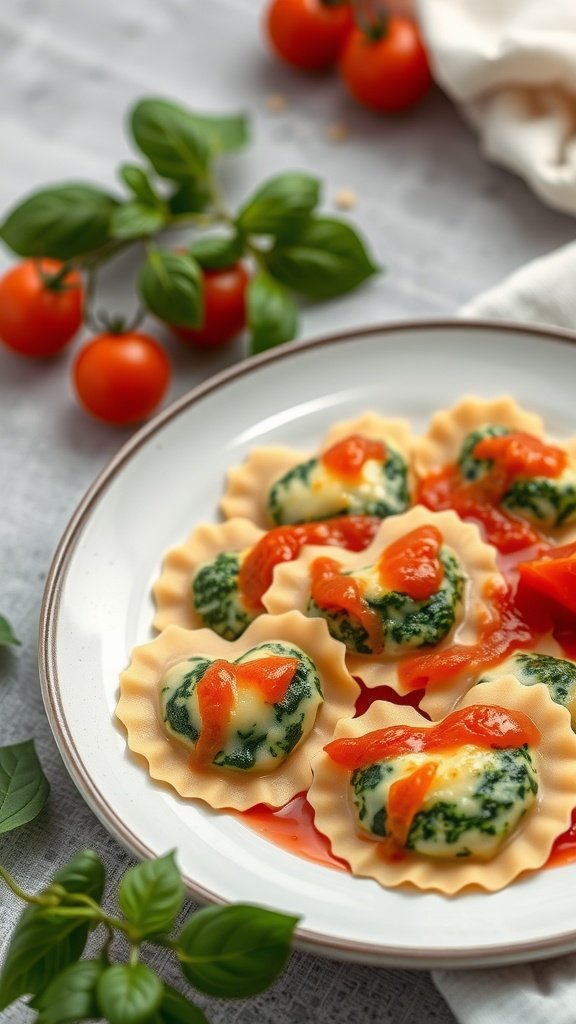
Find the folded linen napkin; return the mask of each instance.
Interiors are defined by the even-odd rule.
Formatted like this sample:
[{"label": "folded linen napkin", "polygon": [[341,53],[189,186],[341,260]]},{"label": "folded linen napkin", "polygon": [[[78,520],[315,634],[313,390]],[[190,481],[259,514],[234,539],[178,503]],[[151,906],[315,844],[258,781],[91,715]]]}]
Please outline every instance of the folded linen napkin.
[{"label": "folded linen napkin", "polygon": [[561,210],[576,214],[576,3],[571,0],[414,0],[429,51],[435,79],[457,103],[478,132],[483,153],[489,159],[519,173],[544,201]]},{"label": "folded linen napkin", "polygon": [[[576,953],[539,962],[493,969],[437,970],[432,975],[434,982],[461,1024],[548,1024],[573,1024],[576,1019]],[[536,259],[515,272],[501,284],[477,297],[459,311],[465,317],[485,317],[534,322],[576,330],[576,243],[572,243],[543,257]]]}]

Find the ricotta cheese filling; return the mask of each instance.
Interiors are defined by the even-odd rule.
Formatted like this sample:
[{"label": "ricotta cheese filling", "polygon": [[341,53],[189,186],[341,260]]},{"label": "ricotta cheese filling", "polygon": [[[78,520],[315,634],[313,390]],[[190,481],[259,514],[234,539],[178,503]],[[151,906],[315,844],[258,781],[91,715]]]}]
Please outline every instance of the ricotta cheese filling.
[{"label": "ricotta cheese filling", "polygon": [[[229,665],[242,670],[240,683],[236,688],[227,714],[214,724],[214,708],[209,708],[210,722],[202,711],[198,690],[203,678],[214,663],[212,658],[194,657],[178,662],[167,671],[162,680],[160,701],[163,724],[167,733],[195,751],[209,730],[221,724],[220,739],[211,757],[210,766],[237,771],[263,773],[274,771],[312,730],[323,696],[318,672],[312,659],[297,646],[281,642],[269,642],[257,646]],[[256,663],[254,668],[259,670],[263,659],[269,660],[272,674],[274,659],[296,659],[295,671],[281,699],[274,701],[267,700],[257,685],[250,684],[250,662]]]},{"label": "ricotta cheese filling", "polygon": [[396,838],[390,828],[387,811],[391,786],[399,780],[408,778],[425,765],[434,765],[432,780],[420,806],[411,819],[403,847],[432,858],[492,858],[532,805],[538,791],[537,770],[533,751],[525,745],[517,748],[493,749],[467,744],[456,749],[439,752],[406,754],[374,763],[354,771],[351,776],[350,789],[355,818],[360,831],[378,839]]},{"label": "ricotta cheese filling", "polygon": [[371,458],[366,460],[355,478],[339,477],[323,465],[321,458],[313,458],[294,467],[272,485],[267,500],[267,511],[271,521],[279,525],[325,519],[348,514],[376,516],[382,518],[405,511],[409,507],[408,474],[407,463],[397,450],[386,443],[386,457],[384,462]]}]

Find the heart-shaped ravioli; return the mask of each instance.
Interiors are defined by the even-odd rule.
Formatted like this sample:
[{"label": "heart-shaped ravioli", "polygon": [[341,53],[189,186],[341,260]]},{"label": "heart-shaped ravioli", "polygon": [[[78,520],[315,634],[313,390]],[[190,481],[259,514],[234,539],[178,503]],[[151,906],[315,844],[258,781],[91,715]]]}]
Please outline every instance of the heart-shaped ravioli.
[{"label": "heart-shaped ravioli", "polygon": [[241,811],[260,803],[279,808],[308,787],[312,779],[311,760],[332,737],[339,718],[352,716],[360,689],[345,666],[345,647],[331,637],[323,619],[308,619],[295,610],[279,616],[260,615],[239,639],[227,642],[209,629],[188,630],[169,625],[152,641],[134,649],[130,664],[120,676],[120,696],[115,714],[125,727],[129,749],[147,760],[151,778],[171,786],[181,797],[200,799],[214,808],[230,808]]},{"label": "heart-shaped ravioli", "polygon": [[280,642],[268,642],[253,648],[234,661],[193,657],[172,666],[163,678],[161,686],[161,706],[164,724],[168,732],[191,749],[194,762],[201,766],[213,765],[235,771],[271,772],[277,769],[311,730],[323,697],[319,675],[313,660],[297,646]]}]

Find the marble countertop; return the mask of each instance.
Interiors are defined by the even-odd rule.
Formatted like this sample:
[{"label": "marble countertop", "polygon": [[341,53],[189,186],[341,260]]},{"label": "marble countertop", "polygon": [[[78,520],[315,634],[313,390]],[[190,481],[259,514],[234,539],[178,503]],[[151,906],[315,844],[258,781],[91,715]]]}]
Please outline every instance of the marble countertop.
[{"label": "marble countertop", "polygon": [[[143,94],[168,96],[202,112],[244,110],[250,115],[252,142],[247,151],[230,158],[222,172],[222,186],[234,204],[268,173],[307,168],[324,180],[324,209],[334,211],[337,191],[350,188],[358,199],[351,215],[386,271],[347,298],[302,309],[301,337],[401,319],[452,315],[458,307],[526,261],[573,239],[574,220],[544,207],[520,180],[486,162],[478,151],[476,139],[448,99],[436,90],[417,109],[403,117],[382,119],[362,110],[346,97],[335,77],[305,77],[279,65],[266,52],[259,29],[261,0],[127,0],[121,5],[65,0],[4,0],[0,10],[1,128],[0,210],[5,211],[24,193],[48,181],[88,179],[112,185],[115,165],[130,155],[122,120],[130,104]],[[85,490],[130,434],[89,420],[73,400],[69,376],[78,341],[67,353],[48,363],[21,360],[0,348],[0,611],[9,617],[23,648],[0,654],[0,744],[33,737],[53,789],[49,805],[32,825],[3,837],[0,857],[25,885],[38,886],[81,845],[92,845],[106,861],[112,884],[130,861],[91,813],[67,775],[46,720],[39,689],[36,650],[39,611],[44,582],[59,538]],[[209,1003],[213,1022],[315,1021],[319,1024],[450,1022],[454,1019],[426,973],[336,963],[296,953],[285,974],[267,994],[247,1003]],[[169,401],[244,354],[243,339],[218,353],[199,355],[164,337],[175,368]],[[129,311],[131,262],[124,261],[102,286],[102,303]],[[0,892],[0,954],[20,907]],[[19,1003],[2,1015],[7,1024],[27,1021],[32,1015]],[[330,140],[330,127],[342,123],[348,134],[339,144]],[[267,98],[282,95],[285,109],[271,112]],[[0,255],[0,267],[8,266],[12,257],[5,249]]]}]

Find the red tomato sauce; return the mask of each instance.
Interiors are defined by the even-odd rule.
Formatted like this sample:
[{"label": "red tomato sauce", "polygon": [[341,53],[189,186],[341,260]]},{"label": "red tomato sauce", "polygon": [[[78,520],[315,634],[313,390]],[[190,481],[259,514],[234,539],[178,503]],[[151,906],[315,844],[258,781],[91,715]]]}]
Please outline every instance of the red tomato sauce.
[{"label": "red tomato sauce", "polygon": [[381,522],[380,517],[352,515],[337,517],[331,520],[277,527],[267,532],[248,553],[240,568],[238,582],[240,594],[247,606],[257,611],[263,611],[262,596],[272,583],[275,565],[296,559],[305,544],[340,547],[353,551],[363,550],[372,540]]},{"label": "red tomato sauce", "polygon": [[576,808],[572,812],[572,818],[570,827],[556,839],[545,867],[557,867],[576,862]]},{"label": "red tomato sauce", "polygon": [[400,725],[373,731],[359,737],[348,737],[332,740],[324,748],[334,762],[350,771],[367,766],[381,760],[413,753],[427,753],[446,750],[469,744],[489,749],[494,748],[501,749],[526,745],[536,746],[540,739],[540,733],[528,717],[518,711],[513,711],[494,705],[473,705],[464,709],[457,709],[440,722],[425,728]]},{"label": "red tomato sauce", "polygon": [[465,671],[478,670],[498,664],[515,650],[532,647],[539,635],[548,631],[550,624],[547,617],[537,618],[533,609],[522,609],[522,596],[511,586],[504,590],[494,590],[492,597],[493,616],[480,626],[478,642],[472,645],[453,644],[441,650],[410,656],[401,663],[398,670],[398,676],[404,690],[420,689],[457,676]]},{"label": "red tomato sauce", "polygon": [[341,480],[352,482],[359,480],[365,463],[370,460],[376,460],[383,463],[387,461],[387,451],[383,442],[371,439],[358,434],[353,434],[336,443],[322,454],[320,460],[324,468],[332,475]]},{"label": "red tomato sauce", "polygon": [[427,600],[440,588],[444,575],[444,569],[438,555],[443,541],[441,532],[434,526],[422,526],[401,537],[386,548],[379,559],[378,568],[381,581],[388,590],[404,593],[416,601]]},{"label": "red tomato sauce", "polygon": [[274,810],[263,804],[259,804],[244,812],[238,812],[237,816],[242,822],[276,845],[301,857],[340,870],[349,871],[348,865],[331,853],[329,840],[314,827],[314,812],[304,793],[300,793],[280,809]]},{"label": "red tomato sauce", "polygon": [[222,659],[215,660],[208,668],[199,682],[196,690],[199,712],[202,725],[199,738],[191,757],[192,762],[198,764],[209,764],[215,755],[225,744],[226,734],[232,712],[237,700],[238,688],[249,687],[257,689],[265,701],[272,704],[282,700],[294,676],[299,664],[297,658],[272,656],[242,664],[232,663]]}]

